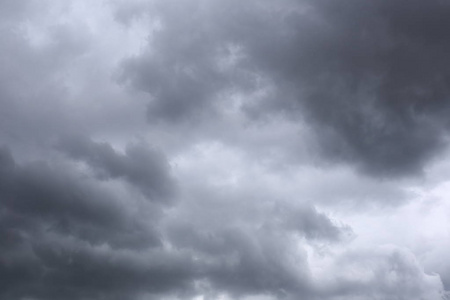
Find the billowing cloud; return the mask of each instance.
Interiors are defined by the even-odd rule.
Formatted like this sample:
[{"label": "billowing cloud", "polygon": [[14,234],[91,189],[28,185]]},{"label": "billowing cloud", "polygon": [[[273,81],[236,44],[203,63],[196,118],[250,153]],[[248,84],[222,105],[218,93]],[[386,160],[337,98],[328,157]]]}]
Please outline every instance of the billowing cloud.
[{"label": "billowing cloud", "polygon": [[341,274],[337,279],[324,283],[321,287],[321,291],[325,294],[333,295],[337,299],[368,299],[372,298],[395,299],[409,299],[407,298],[419,299],[423,298],[430,299],[444,299],[444,294],[440,292],[442,284],[437,276],[426,275],[413,255],[404,249],[397,248],[387,244],[386,246],[375,249],[360,249],[356,252],[354,251],[342,254],[329,269],[331,269]]},{"label": "billowing cloud", "polygon": [[93,167],[94,171],[98,171],[98,175],[106,179],[113,178],[125,178],[130,183],[134,185],[146,196],[153,201],[166,201],[173,196],[174,190],[174,184],[170,177],[169,171],[169,167],[163,155],[155,150],[148,149],[143,146],[136,145],[128,147],[124,155],[119,154],[109,145],[105,143],[96,143],[86,138],[78,136],[65,138],[60,142],[60,148],[64,151],[71,157],[77,160],[85,161],[89,165]]},{"label": "billowing cloud", "polygon": [[444,1],[358,0],[217,1],[125,0],[101,1],[10,0],[0,2],[0,137],[0,299],[17,300],[71,299],[98,300],[104,299],[257,300],[287,299],[326,300],[355,299],[448,299],[450,287],[448,256],[448,155],[447,142],[449,103],[447,97],[449,41],[445,30],[449,24],[450,5]]},{"label": "billowing cloud", "polygon": [[[318,239],[324,241],[336,242],[349,230],[335,225],[324,215],[311,208],[304,208],[288,211],[278,206],[266,211],[262,209],[254,219],[246,219],[246,213],[228,213],[228,223],[211,226],[209,217],[217,207],[224,212],[234,208],[222,200],[210,199],[216,206],[205,206],[202,212],[185,205],[175,208],[166,218],[162,218],[158,206],[144,202],[117,199],[112,190],[102,186],[96,177],[82,177],[43,162],[18,165],[8,150],[2,149],[1,186],[0,190],[2,219],[1,235],[5,242],[2,246],[1,274],[3,284],[0,291],[1,298],[20,299],[26,296],[47,298],[54,297],[98,299],[102,297],[117,298],[138,296],[143,293],[187,293],[203,292],[195,289],[195,281],[205,281],[209,287],[204,292],[213,293],[223,292],[238,295],[265,293],[274,295],[280,292],[294,295],[298,291],[310,292],[306,256],[296,254],[293,248],[295,238]],[[196,206],[190,199],[187,204]],[[280,259],[282,253],[286,254],[286,258]]]},{"label": "billowing cloud", "polygon": [[294,13],[286,19],[283,27],[291,34],[282,40],[282,47],[271,47],[273,40],[269,36],[263,45],[251,46],[260,65],[270,73],[280,77],[282,82],[296,90],[294,98],[290,100],[298,103],[316,127],[325,151],[332,156],[361,164],[362,169],[372,173],[393,174],[406,174],[420,170],[424,164],[444,143],[444,132],[447,128],[446,112],[448,108],[446,81],[450,70],[445,62],[448,44],[442,32],[446,25],[449,8],[446,3],[438,1],[427,2],[383,1],[368,2],[348,1],[344,4],[337,4],[332,1],[317,1],[309,3],[305,16]]},{"label": "billowing cloud", "polygon": [[448,4],[441,1],[407,3],[403,1],[348,1],[344,4],[331,1],[290,1],[280,6],[265,2],[240,4],[207,3],[200,1],[195,3],[179,2],[164,5],[158,17],[161,25],[151,40],[148,51],[126,62],[123,75],[137,88],[153,96],[148,109],[150,118],[178,119],[183,116],[197,118],[207,108],[212,114],[215,102],[223,100],[224,94],[260,88],[257,81],[263,78],[276,84],[276,93],[261,102],[244,101],[243,108],[247,111],[262,116],[282,111],[297,114],[297,118],[306,118],[313,125],[323,152],[334,159],[354,162],[365,172],[386,175],[405,175],[420,171],[424,164],[445,145],[444,133],[448,127],[446,115],[448,108],[446,80],[449,68],[445,62],[449,47],[444,33],[447,23]]},{"label": "billowing cloud", "polygon": [[[120,201],[111,191],[98,187],[92,182],[43,162],[38,162],[23,166],[17,165],[8,150],[3,149],[1,154],[1,207],[2,221],[1,234],[3,242],[1,248],[1,269],[2,287],[0,293],[2,298],[21,299],[25,296],[42,297],[63,297],[77,299],[81,297],[99,297],[103,288],[126,288],[144,273],[152,274],[139,263],[140,258],[131,256],[129,251],[138,251],[142,249],[158,249],[162,244],[157,230],[152,226],[158,218],[157,211],[147,209],[142,211],[142,217],[146,216],[151,219],[135,218],[133,203]],[[138,287],[144,283],[135,283]]]}]

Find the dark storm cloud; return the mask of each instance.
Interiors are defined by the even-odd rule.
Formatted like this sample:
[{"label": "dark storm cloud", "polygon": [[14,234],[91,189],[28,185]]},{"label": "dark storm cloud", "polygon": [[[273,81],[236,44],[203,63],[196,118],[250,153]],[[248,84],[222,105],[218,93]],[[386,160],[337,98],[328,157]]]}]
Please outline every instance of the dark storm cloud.
[{"label": "dark storm cloud", "polygon": [[153,201],[158,202],[164,202],[170,199],[174,194],[174,183],[169,172],[169,166],[163,154],[142,145],[134,145],[127,147],[125,154],[118,154],[108,143],[96,143],[87,138],[80,136],[74,136],[61,139],[59,148],[66,152],[71,157],[78,160],[84,161],[96,171],[100,177],[107,179],[112,178],[123,178],[130,183],[135,186],[146,196]]},{"label": "dark storm cloud", "polygon": [[[375,199],[385,209],[387,200],[397,182],[378,185],[342,171],[325,176],[326,170],[296,169],[290,158],[279,153],[308,141],[291,142],[298,137],[292,127],[302,127],[306,117],[329,158],[350,161],[371,174],[402,174],[418,170],[442,146],[449,106],[446,99],[448,39],[444,33],[448,11],[447,2],[326,0],[308,1],[235,0],[157,1],[69,1],[61,6],[57,0],[0,1],[0,134],[0,169],[0,300],[52,299],[115,300],[223,298],[244,299],[251,296],[266,299],[439,299],[440,283],[438,276],[428,276],[409,251],[362,251],[352,228],[331,218],[318,204],[334,203],[333,209],[360,225],[368,214],[357,216],[342,209],[342,203]],[[236,137],[231,146],[219,135],[228,130]],[[147,21],[151,22],[142,48],[141,34]],[[292,166],[288,171],[266,165],[268,156],[271,164]],[[128,140],[148,140],[160,150]],[[265,130],[274,131],[260,140],[258,134]],[[144,95],[147,111],[138,103]],[[211,138],[221,141],[210,148]],[[266,82],[271,92],[264,92]],[[151,125],[136,120],[147,119]]]},{"label": "dark storm cloud", "polygon": [[[105,189],[95,185],[69,171],[61,171],[61,166],[40,162],[25,164],[17,164],[8,150],[3,148],[0,153],[0,235],[2,242],[0,249],[0,299],[21,299],[26,296],[42,299],[54,298],[75,299],[119,299],[126,297],[133,299],[142,293],[157,294],[187,293],[193,295],[195,282],[200,280],[208,283],[212,290],[200,291],[212,293],[224,292],[235,296],[256,294],[279,295],[307,294],[312,292],[308,274],[308,266],[304,256],[296,254],[289,236],[333,242],[341,239],[349,229],[337,227],[325,216],[310,208],[288,210],[277,208],[268,212],[259,212],[256,222],[261,222],[258,229],[253,228],[255,220],[242,220],[240,215],[228,215],[228,225],[204,227],[203,222],[209,223],[207,207],[202,213],[181,207],[176,209],[182,214],[177,218],[165,220],[171,224],[167,233],[159,232],[161,216],[156,206],[151,206],[149,212],[137,212],[129,207],[137,205],[132,199],[122,202]],[[112,151],[109,147],[85,139],[86,144],[96,150]],[[172,250],[164,246],[170,242]],[[272,214],[271,218],[266,219],[266,214]]]},{"label": "dark storm cloud", "polygon": [[[277,88],[276,96],[261,103],[244,103],[243,109],[253,116],[262,116],[279,111],[304,117],[313,125],[323,153],[330,158],[354,163],[365,172],[378,175],[406,175],[420,171],[424,164],[444,146],[444,135],[448,127],[447,116],[449,112],[448,88],[450,67],[447,61],[450,45],[446,30],[449,24],[450,4],[444,1],[385,1],[334,1],[322,0],[318,1],[289,1],[276,6],[267,1],[229,4],[219,3],[169,3],[155,15],[161,20],[162,28],[151,41],[148,52],[127,61],[124,65],[124,76],[134,87],[147,92],[154,98],[149,107],[150,118],[178,119],[184,116],[194,116],[212,108],[220,92],[236,89],[242,79],[236,74],[246,74],[251,83],[257,76],[269,78]],[[233,73],[222,73],[217,68],[218,51],[228,45],[237,46],[246,57],[236,62]],[[257,87],[254,83],[243,85],[248,88]]]},{"label": "dark storm cloud", "polygon": [[[109,192],[93,185],[79,177],[42,162],[23,165],[16,164],[10,152],[3,148],[0,153],[0,234],[2,242],[0,246],[0,299],[22,299],[25,295],[45,299],[55,297],[67,299],[102,299],[107,296],[111,299],[124,293],[130,296],[143,291],[156,292],[171,290],[176,286],[181,288],[191,272],[189,265],[189,259],[163,250],[158,231],[152,228],[158,219],[159,212],[153,207],[150,211],[140,210],[143,215],[139,217],[129,206],[137,205],[132,202],[122,203]],[[144,248],[148,256],[144,257],[140,254]]]},{"label": "dark storm cloud", "polygon": [[359,163],[365,171],[385,175],[405,174],[418,171],[423,165],[443,144],[443,132],[448,126],[446,117],[449,107],[448,94],[449,67],[447,60],[449,41],[443,33],[448,25],[449,4],[441,1],[348,1],[343,2],[323,1],[309,2],[310,7],[306,17],[294,14],[285,19],[285,28],[290,30],[289,36],[282,40],[282,47],[273,48],[270,36],[254,49],[253,56],[263,68],[280,77],[284,88],[297,90],[297,98],[290,100],[300,102],[300,108],[306,110],[307,118],[315,124],[323,146],[328,155]]}]

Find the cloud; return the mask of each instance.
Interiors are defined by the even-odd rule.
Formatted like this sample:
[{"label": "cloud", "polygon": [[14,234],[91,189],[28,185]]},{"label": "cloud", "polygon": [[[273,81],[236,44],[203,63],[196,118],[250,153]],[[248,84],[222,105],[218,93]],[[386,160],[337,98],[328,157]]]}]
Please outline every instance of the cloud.
[{"label": "cloud", "polygon": [[100,177],[107,179],[123,178],[130,183],[135,186],[146,196],[151,200],[157,202],[166,202],[173,196],[175,188],[174,182],[171,178],[169,170],[169,166],[163,155],[155,150],[151,149],[142,145],[134,145],[127,147],[126,151],[124,155],[118,154],[108,143],[96,143],[84,137],[78,136],[79,137],[72,136],[61,140],[59,148],[69,155],[71,158],[85,162],[98,172]]},{"label": "cloud", "polygon": [[447,101],[448,5],[441,1],[367,1],[297,0],[278,1],[150,0],[78,1],[1,1],[0,6],[0,29],[4,42],[0,44],[0,147],[0,300],[61,299],[146,299],[241,299],[246,300],[293,299],[322,300],[357,299],[445,299],[449,280],[449,265],[442,262],[447,245],[447,168],[445,164],[449,106]]},{"label": "cloud", "polygon": [[278,26],[264,25],[264,37],[252,38],[251,34],[243,41],[256,65],[267,75],[275,78],[280,84],[279,98],[288,97],[287,101],[274,100],[281,109],[288,110],[296,107],[313,124],[323,149],[327,156],[356,164],[366,172],[377,175],[407,175],[419,172],[426,162],[442,148],[448,124],[445,115],[449,107],[446,84],[449,70],[445,57],[448,50],[448,43],[442,33],[448,22],[444,16],[450,7],[442,1],[419,2],[391,1],[348,1],[344,4],[331,1],[306,1],[306,10],[298,12],[294,10],[281,19]]},{"label": "cloud", "polygon": [[329,286],[325,285],[324,291],[331,294],[338,299],[369,299],[373,297],[383,299],[443,299],[442,288],[442,284],[439,277],[435,275],[428,275],[423,270],[412,253],[404,249],[388,245],[374,249],[360,249],[356,252],[351,252],[345,253],[337,259],[333,267],[340,272],[341,276]]},{"label": "cloud", "polygon": [[[443,1],[413,2],[379,0],[374,2],[348,1],[344,4],[331,1],[290,1],[281,6],[267,2],[239,4],[205,3],[201,1],[194,3],[172,3],[154,8],[162,26],[149,42],[148,51],[125,62],[123,75],[135,88],[149,93],[152,97],[148,110],[150,118],[174,120],[189,116],[198,117],[206,112],[214,113],[214,105],[226,91],[259,90],[258,79],[265,78],[275,83],[277,94],[260,102],[243,103],[242,109],[260,116],[282,112],[297,115],[297,119],[305,118],[312,124],[323,153],[331,159],[354,163],[363,172],[379,176],[402,176],[417,173],[445,144],[444,134],[447,128],[446,114],[448,107],[446,82],[449,68],[445,62],[449,44],[443,32],[448,22],[444,16],[450,8]],[[233,63],[233,72],[221,70],[218,66],[220,59]]]},{"label": "cloud", "polygon": [[[54,297],[66,297],[97,299],[103,293],[105,288],[111,289],[111,296],[117,291],[136,289],[145,289],[148,282],[155,282],[147,288],[156,290],[170,288],[172,284],[144,278],[151,276],[165,277],[170,275],[163,275],[165,266],[157,267],[150,260],[143,264],[139,262],[143,258],[138,254],[141,249],[158,249],[162,246],[158,231],[153,226],[158,218],[158,211],[141,208],[141,213],[153,219],[148,220],[137,218],[131,202],[123,203],[110,192],[76,176],[43,162],[38,162],[22,166],[16,164],[8,150],[1,149],[1,164],[0,209],[2,217],[0,235],[2,236],[0,274],[2,281],[0,292],[0,299],[22,299],[25,295],[43,298]],[[174,269],[173,280],[178,276]],[[167,262],[171,264],[175,261],[170,258]],[[156,275],[162,267],[161,274]]]},{"label": "cloud", "polygon": [[[261,177],[252,176],[251,166],[247,165],[244,174],[235,179],[239,184],[233,183],[228,172],[236,172],[236,167],[244,162],[227,157],[223,147],[210,152],[201,158],[186,157],[179,159],[178,172],[184,197],[182,201],[167,212],[167,218],[161,221],[165,226],[167,239],[174,247],[188,251],[201,267],[205,287],[200,291],[217,297],[222,293],[234,298],[243,297],[247,295],[263,295],[277,297],[314,296],[314,290],[310,275],[310,268],[304,248],[306,244],[319,248],[325,248],[351,240],[353,236],[352,228],[337,222],[308,203],[298,204],[302,200],[284,199],[276,199],[276,187],[272,186]],[[216,169],[209,159],[213,159],[216,164],[228,164],[227,170]],[[205,175],[199,178],[188,176],[194,170]]]},{"label": "cloud", "polygon": [[[116,197],[110,187],[101,184],[102,178],[80,177],[70,164],[37,162],[17,165],[8,149],[2,149],[1,161],[0,209],[2,218],[0,234],[4,241],[0,249],[2,254],[0,276],[5,279],[0,291],[0,298],[17,299],[27,296],[42,298],[57,297],[92,299],[130,297],[137,297],[142,294],[173,294],[222,293],[239,296],[256,294],[283,295],[311,292],[306,259],[303,252],[297,253],[295,240],[304,238],[325,243],[343,241],[350,229],[336,225],[327,217],[310,207],[294,209],[277,205],[273,207],[270,200],[252,218],[248,218],[253,202],[241,208],[235,201],[213,200],[217,195],[211,191],[209,197],[196,191],[189,197],[185,194],[184,202],[161,214],[156,204],[129,199],[122,201]],[[88,146],[102,154],[109,152],[114,159],[121,157],[105,144],[100,144],[84,139]],[[89,161],[95,167],[106,170],[110,164],[101,161]],[[211,219],[218,209],[228,222]],[[246,197],[240,192],[222,195],[226,197]],[[197,281],[205,281],[206,287],[194,287]],[[199,200],[200,196],[205,206],[197,211]],[[117,179],[128,180],[122,176]]]},{"label": "cloud", "polygon": [[[121,79],[136,89],[147,93],[152,97],[148,107],[148,118],[150,122],[161,121],[190,121],[209,117],[215,110],[214,99],[221,99],[223,93],[248,89],[255,85],[253,74],[247,70],[238,67],[239,55],[239,47],[232,40],[222,39],[220,29],[210,14],[211,10],[215,12],[217,4],[201,1],[197,3],[179,2],[171,1],[162,5],[158,3],[149,7],[158,10],[146,9],[150,16],[157,20],[160,25],[158,29],[152,34],[148,48],[142,54],[132,57],[123,61]],[[132,13],[129,6],[119,6],[116,14]],[[139,16],[142,12],[134,11],[134,15]]]}]

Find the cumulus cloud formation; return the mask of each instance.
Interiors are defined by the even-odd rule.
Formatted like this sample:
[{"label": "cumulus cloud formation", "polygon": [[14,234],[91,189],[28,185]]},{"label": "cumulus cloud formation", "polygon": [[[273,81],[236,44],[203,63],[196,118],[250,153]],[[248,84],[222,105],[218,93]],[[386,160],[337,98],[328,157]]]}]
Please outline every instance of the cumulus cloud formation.
[{"label": "cumulus cloud formation", "polygon": [[95,170],[99,170],[99,176],[106,179],[111,178],[125,178],[127,181],[136,186],[151,200],[156,201],[162,201],[166,200],[170,197],[174,190],[173,184],[170,177],[167,163],[163,155],[154,150],[135,145],[127,148],[125,155],[120,155],[109,145],[105,143],[96,143],[86,138],[80,137],[69,137],[62,140],[60,148],[74,159],[83,161],[92,166]]},{"label": "cumulus cloud formation", "polygon": [[232,299],[255,300],[284,299],[330,300],[349,299],[450,299],[450,276],[448,248],[448,195],[449,151],[447,145],[450,105],[448,92],[450,40],[446,33],[450,17],[450,4],[444,1],[393,0],[356,1],[307,0],[267,1],[145,0],[9,1],[0,2],[0,31],[4,40],[0,46],[0,286],[0,300],[88,299],[146,299]]},{"label": "cumulus cloud formation", "polygon": [[[290,16],[285,25],[291,33],[284,47],[275,48],[259,47],[255,56],[263,60],[270,72],[275,72],[298,90],[294,101],[300,102],[301,109],[306,109],[326,141],[322,142],[328,154],[359,162],[371,173],[402,174],[419,171],[426,161],[442,147],[445,139],[443,133],[448,127],[446,115],[448,108],[447,84],[449,68],[445,62],[448,49],[448,41],[443,33],[448,21],[449,4],[441,1],[422,2],[388,1],[348,1],[343,5],[330,1],[318,1],[309,4],[311,17],[305,18]],[[265,53],[269,49],[274,53]]]},{"label": "cumulus cloud formation", "polygon": [[244,103],[263,116],[280,110],[295,111],[313,123],[324,153],[336,159],[357,162],[366,172],[385,175],[403,175],[418,171],[445,143],[443,132],[448,128],[446,114],[448,108],[446,80],[449,68],[445,62],[448,49],[445,33],[449,8],[447,3],[440,1],[423,2],[387,1],[349,1],[337,4],[333,1],[292,1],[278,5],[265,2],[238,4],[173,1],[161,8],[161,29],[155,33],[148,50],[140,56],[131,58],[124,66],[124,76],[130,80],[135,88],[148,92],[154,98],[149,105],[149,115],[171,119],[199,113],[224,97],[220,94],[247,88],[257,88],[259,76],[276,82],[277,93],[262,104]]}]

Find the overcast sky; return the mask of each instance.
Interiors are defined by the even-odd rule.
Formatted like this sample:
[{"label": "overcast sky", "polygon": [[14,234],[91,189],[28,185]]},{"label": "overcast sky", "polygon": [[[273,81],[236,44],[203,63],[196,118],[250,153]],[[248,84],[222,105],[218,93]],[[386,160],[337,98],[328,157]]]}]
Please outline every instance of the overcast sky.
[{"label": "overcast sky", "polygon": [[450,152],[450,2],[444,0],[57,0],[0,0],[0,300],[364,300],[450,300]]}]

